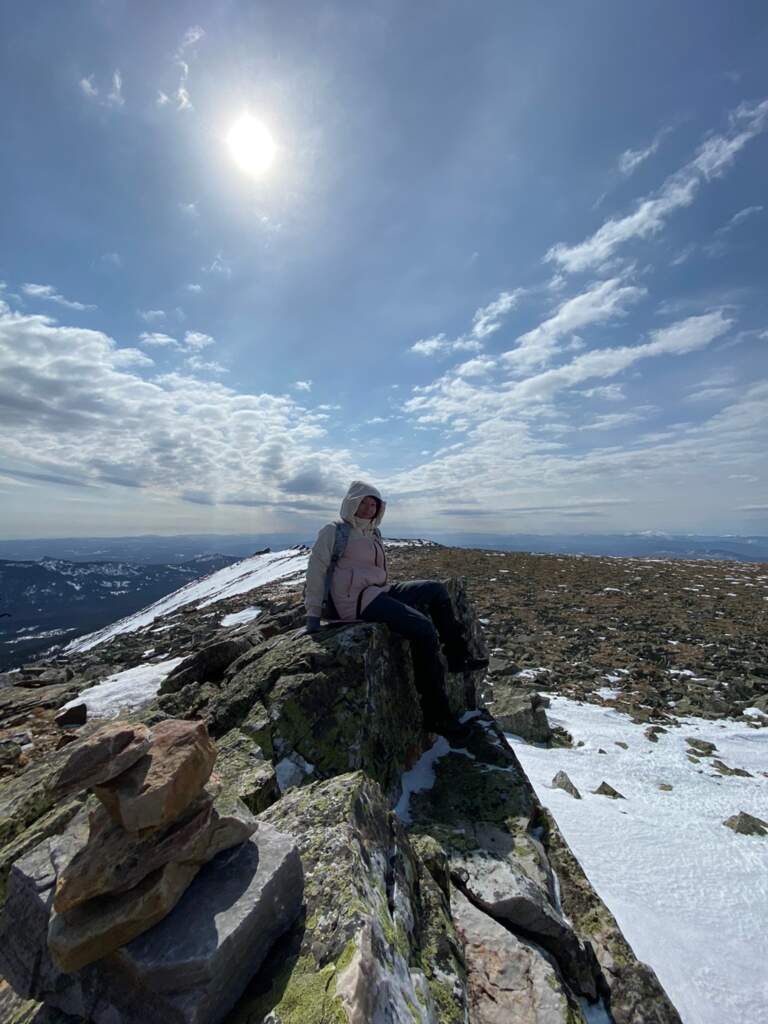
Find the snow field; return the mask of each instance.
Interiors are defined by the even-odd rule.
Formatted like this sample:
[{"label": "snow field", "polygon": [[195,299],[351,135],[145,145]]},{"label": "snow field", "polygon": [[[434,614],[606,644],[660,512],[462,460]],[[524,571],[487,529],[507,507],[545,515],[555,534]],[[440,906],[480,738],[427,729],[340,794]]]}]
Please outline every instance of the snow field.
[{"label": "snow field", "polygon": [[[768,1020],[768,975],[765,969],[765,952],[768,941],[768,840],[736,834],[721,823],[740,810],[768,819],[768,781],[761,773],[768,768],[768,730],[754,730],[742,723],[687,719],[652,744],[643,734],[643,727],[617,711],[551,695],[550,721],[567,729],[584,747],[544,749],[507,736],[543,804],[552,812],[564,836],[598,893],[611,910],[638,957],[652,966],[686,1024],[722,1024]],[[704,757],[696,765],[687,759],[688,735],[717,744],[713,757],[751,772],[755,778],[722,777]],[[562,768],[581,792],[581,801],[551,786],[552,777]],[[615,800],[590,793],[605,779],[627,799]],[[661,782],[673,785],[669,793],[658,789]]]}]

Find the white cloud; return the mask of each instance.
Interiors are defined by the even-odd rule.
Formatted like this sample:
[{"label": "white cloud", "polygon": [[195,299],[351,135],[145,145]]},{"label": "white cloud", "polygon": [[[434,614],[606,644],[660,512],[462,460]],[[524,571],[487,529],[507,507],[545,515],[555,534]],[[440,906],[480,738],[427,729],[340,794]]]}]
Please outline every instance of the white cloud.
[{"label": "white cloud", "polygon": [[139,309],[138,312],[139,317],[148,323],[156,323],[166,319],[166,314],[164,310],[160,309],[151,309],[143,310]]},{"label": "white cloud", "polygon": [[107,95],[105,101],[108,106],[117,107],[122,107],[125,102],[122,92],[122,77],[119,70],[115,70],[112,79],[112,87],[110,91]]},{"label": "white cloud", "polygon": [[[322,479],[332,482],[353,478],[362,471],[347,451],[327,446],[324,427],[314,414],[286,395],[239,393],[211,379],[196,379],[188,374],[168,374],[145,380],[141,375],[150,363],[145,353],[120,348],[103,332],[59,325],[45,316],[11,313],[6,307],[0,314],[0,443],[5,471],[16,470],[88,484],[118,483],[169,495],[204,493],[210,501],[232,503],[277,502],[294,499],[299,487],[323,488]],[[299,477],[308,465],[317,467],[312,481]],[[219,373],[224,367],[202,364],[190,368]]]},{"label": "white cloud", "polygon": [[481,351],[484,339],[501,327],[503,317],[517,305],[521,296],[526,293],[524,289],[517,289],[512,292],[501,292],[497,298],[487,305],[479,308],[475,311],[469,331],[455,339],[450,339],[443,333],[415,342],[409,350],[415,354],[424,356],[443,355],[456,352]]},{"label": "white cloud", "polygon": [[722,231],[729,230],[741,223],[747,219],[761,213],[764,208],[762,205],[754,205],[742,209],[732,216],[727,225],[720,229]]},{"label": "white cloud", "polygon": [[591,422],[580,427],[579,430],[609,430],[618,427],[636,423],[644,417],[638,411],[625,413],[605,414],[598,416]]},{"label": "white cloud", "polygon": [[606,323],[626,315],[626,307],[646,294],[646,289],[627,284],[618,277],[594,283],[585,291],[563,302],[553,315],[531,330],[520,336],[516,348],[503,353],[502,358],[507,365],[521,370],[545,364],[555,352],[559,339],[589,325]]},{"label": "white cloud", "polygon": [[586,389],[579,392],[585,397],[602,399],[610,401],[624,401],[626,398],[622,386],[618,384],[609,384]]},{"label": "white cloud", "polygon": [[185,361],[185,365],[194,371],[203,372],[211,372],[219,374],[229,373],[229,370],[217,361],[205,361],[200,356],[195,355],[188,357]]},{"label": "white cloud", "polygon": [[647,147],[635,150],[628,149],[622,153],[619,159],[619,169],[621,173],[627,176],[631,174],[644,162],[657,152],[664,137],[671,131],[671,127],[665,127],[658,132],[652,141]]},{"label": "white cloud", "polygon": [[190,283],[185,286],[186,290],[192,293],[197,294],[202,293],[202,285],[195,283]]},{"label": "white cloud", "polygon": [[80,79],[79,85],[83,93],[90,98],[96,98],[98,95],[98,90],[94,83],[94,75],[91,75]]},{"label": "white cloud", "polygon": [[496,360],[486,356],[479,356],[461,364],[455,368],[454,372],[461,377],[477,377],[487,375],[496,365]]},{"label": "white cloud", "polygon": [[232,268],[230,262],[225,259],[221,253],[217,253],[209,265],[202,265],[201,269],[204,273],[220,275],[226,277],[230,277],[232,273]]},{"label": "white cloud", "polygon": [[294,390],[307,392],[311,391],[312,387],[312,380],[296,380],[292,386]]},{"label": "white cloud", "polygon": [[96,84],[94,74],[79,79],[79,86],[84,95],[93,100],[102,106],[110,108],[123,108],[125,101],[122,91],[123,82],[121,72],[117,68],[112,75],[109,92],[102,92]]},{"label": "white cloud", "polygon": [[183,348],[176,339],[166,334],[158,332],[145,332],[140,335],[140,343],[146,346],[153,347],[166,347],[179,349]]},{"label": "white cloud", "polygon": [[187,347],[198,351],[210,345],[214,344],[214,339],[209,335],[195,331],[186,331],[184,340]]},{"label": "white cloud", "polygon": [[621,245],[633,239],[645,239],[661,230],[670,214],[691,204],[702,184],[724,173],[744,146],[764,129],[768,120],[768,99],[758,104],[743,104],[731,113],[729,128],[726,132],[709,137],[699,148],[694,158],[678,172],[668,178],[656,194],[641,200],[634,212],[622,218],[608,220],[591,236],[581,243],[571,246],[561,242],[550,248],[544,259],[556,263],[566,271],[572,273],[603,265]]},{"label": "white cloud", "polygon": [[173,59],[173,64],[178,70],[179,77],[177,85],[169,92],[162,90],[158,90],[156,105],[160,107],[167,107],[173,102],[177,111],[190,111],[194,109],[188,86],[191,62],[197,57],[194,48],[198,42],[204,38],[206,32],[199,26],[195,25],[187,29]]},{"label": "white cloud", "polygon": [[197,218],[199,215],[198,207],[196,202],[191,202],[187,203],[179,202],[178,206],[181,213],[191,218]]},{"label": "white cloud", "polygon": [[28,297],[52,302],[67,308],[79,311],[92,311],[97,308],[95,305],[87,304],[77,301],[67,299],[55,290],[53,286],[30,283],[26,283],[22,285],[22,292]]}]

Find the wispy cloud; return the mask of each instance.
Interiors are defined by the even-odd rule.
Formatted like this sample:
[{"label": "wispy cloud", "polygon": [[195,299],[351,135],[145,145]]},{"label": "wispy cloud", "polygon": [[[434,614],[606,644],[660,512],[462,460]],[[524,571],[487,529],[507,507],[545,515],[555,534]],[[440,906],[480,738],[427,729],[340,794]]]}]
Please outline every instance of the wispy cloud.
[{"label": "wispy cloud", "polygon": [[312,380],[297,380],[292,384],[293,390],[299,391],[310,392],[312,388]]},{"label": "wispy cloud", "polygon": [[656,194],[641,200],[633,213],[618,219],[609,219],[591,236],[582,242],[572,246],[560,242],[550,248],[544,258],[571,273],[602,265],[625,243],[633,239],[644,239],[660,231],[672,213],[692,204],[702,184],[723,174],[748,142],[765,129],[768,119],[768,99],[758,103],[741,105],[730,114],[728,131],[711,136],[702,143],[693,159],[680,170],[668,178]]},{"label": "wispy cloud", "polygon": [[643,163],[657,152],[664,138],[673,129],[669,126],[663,128],[657,133],[652,141],[647,147],[634,150],[630,149],[625,150],[621,155],[618,162],[619,168],[622,174],[629,176]]},{"label": "wispy cloud", "polygon": [[202,285],[195,283],[190,283],[185,285],[185,289],[189,292],[194,294],[198,294],[202,292]]},{"label": "wispy cloud", "polygon": [[553,315],[534,328],[519,337],[517,347],[502,354],[502,358],[508,366],[521,370],[543,365],[549,360],[555,350],[559,340],[587,326],[606,323],[625,315],[628,306],[645,295],[647,290],[637,286],[626,284],[622,278],[616,277],[592,284],[587,290],[563,302]]},{"label": "wispy cloud", "polygon": [[204,38],[205,32],[202,27],[196,25],[188,28],[174,56],[173,62],[179,72],[178,84],[170,93],[163,90],[158,90],[156,102],[158,106],[163,107],[173,103],[177,111],[194,110],[188,87],[188,82],[191,62],[196,55],[194,48],[198,42]]},{"label": "wispy cloud", "polygon": [[114,108],[124,107],[125,101],[122,90],[123,82],[121,71],[117,68],[113,73],[108,91],[104,92],[97,86],[94,74],[81,78],[78,83],[81,91],[84,95],[105,107]]},{"label": "wispy cloud", "polygon": [[219,251],[215,256],[210,263],[201,267],[203,273],[219,275],[225,277],[229,277],[233,274],[231,264]]},{"label": "wispy cloud", "polygon": [[160,309],[151,309],[143,310],[139,309],[138,312],[139,317],[148,323],[155,323],[163,321],[166,319],[166,314],[164,310]]},{"label": "wispy cloud", "polygon": [[449,339],[444,332],[416,342],[410,346],[410,351],[420,356],[431,356],[466,351],[480,351],[486,338],[500,329],[504,318],[518,303],[521,296],[525,294],[525,290],[520,288],[510,292],[502,291],[497,298],[487,305],[479,308],[474,313],[471,326],[466,333],[454,339]]},{"label": "wispy cloud", "polygon": [[52,302],[67,308],[79,311],[92,311],[97,308],[95,305],[87,304],[77,301],[68,299],[55,290],[54,286],[31,283],[26,283],[22,285],[22,292],[27,296],[31,298]]}]

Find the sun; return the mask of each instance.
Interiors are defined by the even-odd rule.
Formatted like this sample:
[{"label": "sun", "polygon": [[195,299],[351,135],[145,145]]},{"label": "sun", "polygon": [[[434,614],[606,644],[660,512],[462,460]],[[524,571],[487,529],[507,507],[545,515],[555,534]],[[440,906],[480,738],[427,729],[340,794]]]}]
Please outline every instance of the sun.
[{"label": "sun", "polygon": [[276,155],[277,147],[271,134],[262,122],[249,114],[243,114],[232,125],[226,137],[226,142],[235,161],[244,172],[254,176],[261,176],[270,168]]}]

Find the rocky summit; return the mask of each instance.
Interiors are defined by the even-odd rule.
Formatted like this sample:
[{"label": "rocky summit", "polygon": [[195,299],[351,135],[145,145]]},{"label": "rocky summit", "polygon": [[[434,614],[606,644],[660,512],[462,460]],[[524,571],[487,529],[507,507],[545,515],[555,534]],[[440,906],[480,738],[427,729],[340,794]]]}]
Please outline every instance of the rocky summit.
[{"label": "rocky summit", "polygon": [[[749,730],[768,726],[768,649],[764,638],[766,569],[757,565],[528,555],[402,544],[388,553],[394,578],[444,578],[474,655],[490,654],[489,671],[446,677],[455,725],[439,738],[424,731],[408,646],[384,626],[356,623],[307,634],[303,627],[301,567],[217,594],[127,621],[99,642],[76,644],[5,676],[0,691],[0,987],[0,1011],[9,1024],[85,1021],[216,1024],[502,1024],[580,1024],[597,1019],[622,1024],[673,1024],[681,1019],[654,972],[637,957],[535,792],[505,733],[547,749],[573,749],[579,741],[549,719],[549,693],[623,711],[646,732],[643,743],[663,744],[683,714],[740,719]],[[605,777],[596,797],[560,770],[551,785],[577,808],[594,798],[617,811],[630,801]],[[745,813],[729,825],[745,841],[762,843],[763,822]],[[686,750],[699,761],[719,755],[693,735]]]}]

